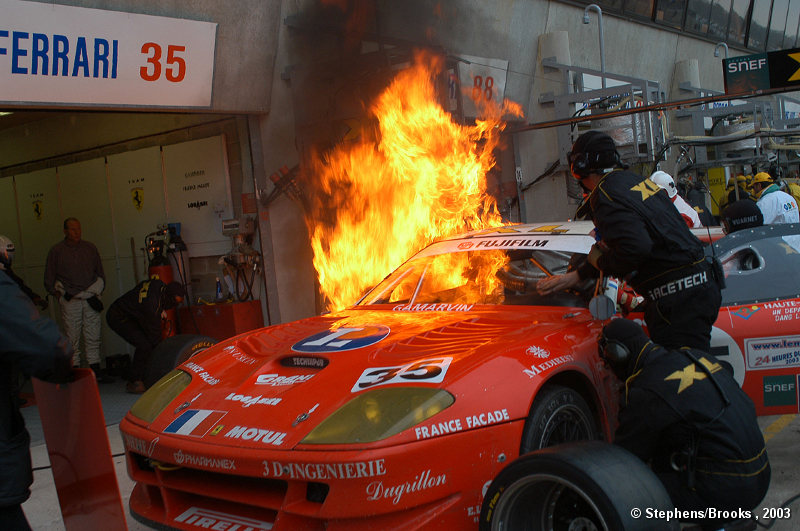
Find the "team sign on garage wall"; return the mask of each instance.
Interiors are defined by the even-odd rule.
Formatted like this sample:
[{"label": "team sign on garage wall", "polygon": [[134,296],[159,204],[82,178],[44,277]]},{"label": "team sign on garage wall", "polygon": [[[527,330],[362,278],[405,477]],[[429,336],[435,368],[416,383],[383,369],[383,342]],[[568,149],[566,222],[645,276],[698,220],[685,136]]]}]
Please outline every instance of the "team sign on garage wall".
[{"label": "team sign on garage wall", "polygon": [[212,88],[216,30],[216,23],[153,16],[25,1],[3,0],[0,4],[0,102],[35,104],[82,104],[111,106],[210,107]]}]

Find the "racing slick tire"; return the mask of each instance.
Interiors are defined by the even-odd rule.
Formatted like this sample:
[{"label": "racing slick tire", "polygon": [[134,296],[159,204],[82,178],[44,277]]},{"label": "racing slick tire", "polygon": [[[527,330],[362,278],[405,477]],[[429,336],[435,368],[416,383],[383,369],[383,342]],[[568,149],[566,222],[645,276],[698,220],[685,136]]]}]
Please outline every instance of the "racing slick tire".
[{"label": "racing slick tire", "polygon": [[144,384],[148,388],[176,367],[196,354],[217,343],[215,339],[203,335],[187,334],[181,334],[169,337],[161,341],[151,353],[145,372]]},{"label": "racing slick tire", "polygon": [[564,531],[568,530],[589,531],[625,531],[678,530],[680,524],[674,519],[651,516],[657,511],[675,510],[666,489],[649,467],[633,454],[618,446],[600,441],[580,441],[534,451],[518,458],[505,467],[491,483],[484,498],[480,519],[479,531]]},{"label": "racing slick tire", "polygon": [[564,443],[585,440],[594,440],[600,438],[596,422],[592,410],[581,395],[576,391],[570,388],[553,384],[547,384],[540,389],[534,401],[524,427],[520,450],[520,455],[536,450]]}]

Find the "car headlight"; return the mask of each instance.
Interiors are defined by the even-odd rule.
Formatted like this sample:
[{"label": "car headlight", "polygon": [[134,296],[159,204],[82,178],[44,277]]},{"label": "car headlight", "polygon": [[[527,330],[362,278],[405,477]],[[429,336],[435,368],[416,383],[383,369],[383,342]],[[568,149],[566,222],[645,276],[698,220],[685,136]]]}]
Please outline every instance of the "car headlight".
[{"label": "car headlight", "polygon": [[341,407],[310,432],[303,440],[303,444],[336,444],[373,442],[388,438],[420,423],[445,409],[454,403],[454,398],[448,391],[432,388],[398,387],[373,390],[356,397]]},{"label": "car headlight", "polygon": [[188,386],[191,381],[191,376],[186,372],[179,370],[173,370],[147,390],[130,409],[130,413],[136,417],[148,423],[152,422],[166,407],[170,402]]}]

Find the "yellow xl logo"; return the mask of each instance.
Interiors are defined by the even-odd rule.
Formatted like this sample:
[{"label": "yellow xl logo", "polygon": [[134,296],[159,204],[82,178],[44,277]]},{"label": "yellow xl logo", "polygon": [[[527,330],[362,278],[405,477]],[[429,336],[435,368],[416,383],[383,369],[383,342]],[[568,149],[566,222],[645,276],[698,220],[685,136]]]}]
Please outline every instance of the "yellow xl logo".
[{"label": "yellow xl logo", "polygon": [[[682,370],[674,372],[665,378],[664,381],[675,380],[679,380],[680,381],[677,393],[680,393],[697,381],[705,379],[707,376],[706,372],[698,371],[694,363],[691,363]],[[709,372],[713,374],[721,369],[720,365],[716,363],[711,363],[707,358],[702,358],[698,361],[709,370]]]},{"label": "yellow xl logo", "polygon": [[660,187],[650,180],[646,179],[634,186],[629,190],[634,191],[639,191],[642,195],[642,201],[647,199],[659,191]]}]

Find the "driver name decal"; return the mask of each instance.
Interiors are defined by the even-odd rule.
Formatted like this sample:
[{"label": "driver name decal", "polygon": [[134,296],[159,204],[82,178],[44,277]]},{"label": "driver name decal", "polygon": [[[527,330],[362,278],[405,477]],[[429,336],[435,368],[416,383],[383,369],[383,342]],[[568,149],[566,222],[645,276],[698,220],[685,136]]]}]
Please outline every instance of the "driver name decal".
[{"label": "driver name decal", "polygon": [[394,505],[397,505],[405,494],[417,492],[434,488],[446,484],[447,481],[446,474],[441,474],[437,476],[431,476],[431,472],[429,469],[414,477],[414,480],[392,485],[386,485],[381,481],[375,481],[366,486],[367,500],[372,501],[386,499],[391,500]]},{"label": "driver name decal", "polygon": [[403,304],[395,306],[391,309],[394,311],[418,312],[427,311],[450,311],[467,312],[471,310],[474,305],[472,304],[461,304],[439,303],[421,303],[417,304]]},{"label": "driver name decal", "polygon": [[310,336],[294,344],[291,348],[295,352],[318,353],[327,353],[354,350],[372,345],[379,342],[389,335],[390,329],[383,325],[367,325],[362,327],[347,327],[333,328]]},{"label": "driver name decal", "polygon": [[417,361],[401,366],[379,367],[365,369],[352,388],[350,392],[356,392],[376,386],[399,383],[442,383],[453,357],[444,357]]}]

